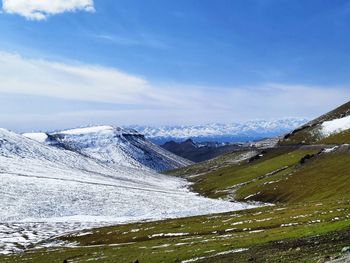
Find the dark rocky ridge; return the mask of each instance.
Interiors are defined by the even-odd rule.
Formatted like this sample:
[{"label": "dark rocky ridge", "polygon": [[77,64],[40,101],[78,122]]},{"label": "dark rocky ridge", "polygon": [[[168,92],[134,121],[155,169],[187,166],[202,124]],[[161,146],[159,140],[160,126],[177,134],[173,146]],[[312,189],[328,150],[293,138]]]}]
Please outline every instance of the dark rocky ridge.
[{"label": "dark rocky ridge", "polygon": [[205,161],[226,153],[236,151],[242,149],[242,144],[234,144],[224,145],[216,143],[203,143],[199,144],[190,139],[180,143],[173,141],[166,142],[165,144],[161,145],[161,147],[177,155],[194,162],[200,162]]}]

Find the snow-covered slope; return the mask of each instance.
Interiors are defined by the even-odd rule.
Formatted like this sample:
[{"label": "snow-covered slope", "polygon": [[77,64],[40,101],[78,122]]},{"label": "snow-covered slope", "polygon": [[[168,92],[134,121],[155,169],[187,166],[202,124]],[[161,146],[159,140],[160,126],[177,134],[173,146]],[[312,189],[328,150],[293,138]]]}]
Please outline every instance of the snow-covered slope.
[{"label": "snow-covered slope", "polygon": [[[37,241],[48,235],[43,223],[62,222],[62,229],[55,225],[53,233],[58,234],[66,232],[69,227],[63,223],[72,221],[81,222],[96,222],[97,226],[103,222],[127,222],[148,219],[155,219],[205,214],[247,208],[246,204],[232,203],[200,197],[193,193],[189,192],[187,182],[181,179],[159,174],[143,167],[136,167],[124,166],[120,163],[109,164],[72,151],[46,145],[0,128],[0,237],[7,233],[1,233],[2,229],[8,233],[23,224],[26,238],[19,236],[15,238],[2,238],[0,246],[4,251],[13,250],[14,243],[28,244],[28,238]],[[90,133],[67,131],[58,134],[62,136],[62,141],[78,134],[81,139],[78,145],[85,144],[85,136]],[[108,134],[112,130],[106,131],[107,141],[111,140]],[[80,228],[76,224],[74,229]]]},{"label": "snow-covered slope", "polygon": [[245,140],[243,139],[251,140],[260,139],[266,137],[273,137],[281,135],[307,122],[307,120],[303,118],[283,118],[285,119],[271,120],[273,121],[261,120],[250,121],[242,123],[219,124],[215,123],[203,125],[193,125],[171,126],[154,127],[150,126],[131,126],[151,140],[161,143],[171,140],[182,140],[190,138],[197,140],[214,140],[218,141],[233,140]]},{"label": "snow-covered slope", "polygon": [[148,141],[145,137],[134,130],[130,129],[125,129],[109,126],[96,126],[90,127],[67,130],[47,134],[43,133],[28,133],[23,135],[27,137],[49,145],[70,150],[109,164],[118,166],[122,165],[136,168],[145,166],[158,171],[173,169],[192,164],[191,162],[175,155]]}]

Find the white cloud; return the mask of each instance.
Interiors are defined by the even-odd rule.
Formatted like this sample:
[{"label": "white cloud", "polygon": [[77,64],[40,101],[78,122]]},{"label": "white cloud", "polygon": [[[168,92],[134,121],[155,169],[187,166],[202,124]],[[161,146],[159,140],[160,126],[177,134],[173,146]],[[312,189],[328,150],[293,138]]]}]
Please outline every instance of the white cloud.
[{"label": "white cloud", "polygon": [[77,126],[83,124],[102,124],[106,123],[117,124],[179,124],[217,122],[234,122],[252,119],[269,119],[294,116],[299,117],[314,117],[327,111],[349,100],[349,87],[323,87],[300,85],[291,85],[268,83],[253,87],[204,87],[176,84],[162,84],[151,82],[145,78],[125,73],[113,68],[92,65],[68,63],[61,63],[37,59],[29,59],[15,54],[0,52],[0,93],[21,94],[50,97],[56,99],[66,99],[74,101],[84,101],[117,104],[128,104],[127,108],[104,110],[96,108],[92,102],[90,109],[79,109],[63,112],[53,109],[47,110],[51,106],[44,101],[42,105],[42,113],[32,111],[28,107],[21,109],[17,106],[13,114],[7,109],[5,115],[0,103],[0,125],[6,128],[26,127],[31,130],[31,125],[37,127],[59,128],[63,126]]},{"label": "white cloud", "polygon": [[47,16],[67,12],[83,11],[94,12],[94,4],[93,0],[3,0],[3,9],[6,13],[13,14],[17,14],[23,16],[28,19],[33,20],[43,20],[47,18]]},{"label": "white cloud", "polygon": [[146,93],[149,88],[147,82],[142,78],[126,74],[114,69],[96,66],[76,64],[77,65],[53,62],[43,60],[27,59],[15,54],[5,53],[0,53],[0,76],[1,82],[0,91],[13,93],[46,96],[65,99],[92,101],[100,102],[123,103],[132,103],[141,100],[140,95]]}]

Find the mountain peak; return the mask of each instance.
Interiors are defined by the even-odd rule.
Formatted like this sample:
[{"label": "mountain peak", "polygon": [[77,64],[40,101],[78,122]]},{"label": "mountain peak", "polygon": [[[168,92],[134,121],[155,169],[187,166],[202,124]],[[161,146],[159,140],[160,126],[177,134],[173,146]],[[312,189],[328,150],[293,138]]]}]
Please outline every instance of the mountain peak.
[{"label": "mountain peak", "polygon": [[145,139],[143,135],[132,129],[121,128],[108,125],[102,125],[98,126],[93,126],[69,129],[61,131],[57,131],[50,133],[27,133],[22,135],[28,138],[48,145],[78,153],[113,166],[119,166],[121,165],[136,168],[150,168],[154,170],[159,171],[178,168],[193,163],[167,151]]}]

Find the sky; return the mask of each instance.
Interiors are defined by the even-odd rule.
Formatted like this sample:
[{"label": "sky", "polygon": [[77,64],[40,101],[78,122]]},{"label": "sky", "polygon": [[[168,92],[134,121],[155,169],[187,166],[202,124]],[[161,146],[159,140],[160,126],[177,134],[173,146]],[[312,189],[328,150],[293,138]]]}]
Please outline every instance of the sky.
[{"label": "sky", "polygon": [[350,100],[350,1],[343,0],[167,0],[0,0],[0,127],[22,132],[27,131],[52,130],[88,125],[104,124],[121,125],[167,125],[241,122],[254,119],[275,119],[289,117],[313,118],[337,106]]}]

